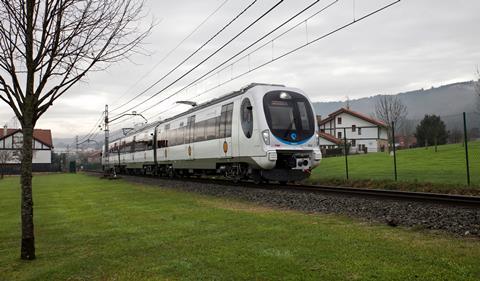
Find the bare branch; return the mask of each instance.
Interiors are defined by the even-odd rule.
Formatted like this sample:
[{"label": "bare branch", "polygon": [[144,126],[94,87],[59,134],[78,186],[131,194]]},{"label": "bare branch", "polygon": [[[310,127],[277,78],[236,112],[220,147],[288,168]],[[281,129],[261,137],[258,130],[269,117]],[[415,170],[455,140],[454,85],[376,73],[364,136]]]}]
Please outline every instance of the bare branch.
[{"label": "bare branch", "polygon": [[[149,34],[154,24],[144,27],[140,21],[145,17],[142,13],[144,2],[135,0],[48,0],[34,1],[32,16],[32,36],[28,37],[29,33],[26,6],[26,1],[0,0],[0,68],[2,100],[22,114],[25,112],[27,94],[33,99],[34,118],[38,119],[53,103],[57,99],[78,82],[82,80],[90,71],[96,71],[105,69],[112,63],[125,59],[138,50],[142,42]],[[21,85],[30,74],[35,84],[32,94]],[[31,44],[32,56],[26,51],[28,44]],[[33,73],[29,73],[29,67],[33,68]],[[32,60],[31,65],[27,63]]]},{"label": "bare branch", "polygon": [[388,129],[388,136],[391,141],[391,133],[392,122],[394,122],[396,130],[402,127],[402,123],[405,119],[407,115],[407,108],[405,104],[396,96],[390,95],[381,95],[376,98],[375,109],[375,114],[376,118],[382,121],[387,125]]}]

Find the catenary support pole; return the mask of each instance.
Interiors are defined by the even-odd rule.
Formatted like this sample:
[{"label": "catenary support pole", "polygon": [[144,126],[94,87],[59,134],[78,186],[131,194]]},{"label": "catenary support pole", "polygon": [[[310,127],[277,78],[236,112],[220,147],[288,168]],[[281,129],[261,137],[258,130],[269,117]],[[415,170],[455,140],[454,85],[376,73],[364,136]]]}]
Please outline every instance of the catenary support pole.
[{"label": "catenary support pole", "polygon": [[109,124],[108,109],[108,105],[105,105],[104,120],[104,131],[105,135],[104,146],[104,156],[103,154],[104,160],[104,173],[105,177],[109,177],[110,176],[109,159]]},{"label": "catenary support pole", "polygon": [[345,164],[346,178],[348,181],[349,177],[348,158],[348,148],[346,134],[346,128],[343,129],[344,137],[344,146]]},{"label": "catenary support pole", "polygon": [[467,113],[463,112],[464,134],[464,139],[465,155],[466,163],[467,181],[467,185],[470,186],[470,175],[468,149],[468,144],[467,127],[466,118],[466,114]]},{"label": "catenary support pole", "polygon": [[397,166],[396,155],[395,138],[395,124],[392,120],[392,145],[394,168],[394,180],[397,181]]}]

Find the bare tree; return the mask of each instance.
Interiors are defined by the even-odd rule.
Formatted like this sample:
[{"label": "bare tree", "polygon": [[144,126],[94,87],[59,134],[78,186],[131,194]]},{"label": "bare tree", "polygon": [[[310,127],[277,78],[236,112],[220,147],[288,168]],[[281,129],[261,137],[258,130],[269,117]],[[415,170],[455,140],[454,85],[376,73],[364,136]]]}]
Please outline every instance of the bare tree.
[{"label": "bare tree", "polygon": [[8,163],[14,159],[12,151],[8,150],[0,150],[0,179],[3,179],[4,177],[6,167],[7,163]]},{"label": "bare tree", "polygon": [[375,114],[376,118],[384,122],[387,126],[389,143],[391,143],[392,139],[392,122],[394,122],[396,131],[400,128],[407,115],[407,107],[397,96],[389,95],[381,95],[376,98],[375,107]]},{"label": "bare tree", "polygon": [[406,118],[401,121],[401,126],[399,129],[399,135],[402,135],[404,138],[405,143],[405,147],[409,148],[411,144],[412,146],[411,139],[414,136],[415,130],[416,125],[414,120],[406,119]]},{"label": "bare tree", "polygon": [[21,170],[21,212],[22,230],[21,259],[35,259],[32,188],[32,150],[33,130],[38,120],[57,99],[83,78],[88,72],[102,70],[111,64],[126,58],[133,53],[141,50],[140,45],[152,28],[151,24],[145,26],[141,20],[145,17],[142,13],[143,3],[135,0],[0,0],[0,99],[12,109],[21,124],[23,139]]}]

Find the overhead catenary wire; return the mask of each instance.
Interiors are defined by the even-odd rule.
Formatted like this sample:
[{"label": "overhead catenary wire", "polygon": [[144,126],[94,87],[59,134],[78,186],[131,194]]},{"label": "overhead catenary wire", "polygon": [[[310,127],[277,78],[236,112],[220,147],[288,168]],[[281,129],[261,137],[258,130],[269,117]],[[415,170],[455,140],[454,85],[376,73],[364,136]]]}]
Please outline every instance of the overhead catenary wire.
[{"label": "overhead catenary wire", "polygon": [[[281,55],[274,57],[270,60],[238,75],[233,77],[230,79],[206,90],[196,95],[197,98],[228,83],[246,75],[256,70],[274,62],[310,45],[328,37],[359,22],[392,6],[400,2],[402,0],[396,0],[373,11],[361,17],[355,19],[331,31],[324,34],[289,51]],[[154,118],[172,109],[171,108],[157,114]]]},{"label": "overhead catenary wire", "polygon": [[[150,73],[162,63],[169,57],[187,40],[196,32],[213,16],[230,0],[225,0],[211,13],[199,24],[185,37],[172,49],[142,77],[139,79],[119,98],[116,100],[118,101],[136,85],[140,82]],[[83,141],[92,138],[92,134],[96,128],[100,125],[103,118],[103,111],[100,119],[96,122],[91,130],[83,137],[79,141]],[[98,131],[97,134],[98,136]]]},{"label": "overhead catenary wire", "polygon": [[147,108],[147,109],[141,111],[142,114],[160,104],[166,100],[178,94],[199,81],[208,79],[214,75],[215,75],[241,60],[247,57],[282,36],[289,32],[311,18],[316,16],[330,7],[340,0],[335,0],[304,20],[278,35],[266,43],[258,47],[253,51],[237,60],[233,63],[225,67],[217,73],[204,78],[227,63],[240,55],[258,43],[296,18],[321,1],[322,0],[316,0],[305,8],[300,11],[276,27],[271,30],[237,53],[221,63],[209,71],[172,94]]},{"label": "overhead catenary wire", "polygon": [[249,29],[259,21],[271,12],[281,4],[285,0],[279,0],[275,5],[270,8],[246,27],[243,29],[232,38],[225,43],[211,54],[204,59],[199,63],[178,78],[163,88],[159,91],[158,91],[147,99],[132,107],[119,114],[119,115],[129,111],[141,105],[157,96],[161,93],[175,84],[187,75],[196,69],[224,48]]},{"label": "overhead catenary wire", "polygon": [[249,73],[265,66],[289,55],[314,43],[318,41],[326,38],[363,20],[388,8],[400,2],[402,0],[397,0],[373,11],[348,23],[337,28],[336,29],[318,37],[313,40],[302,45],[279,56],[271,60],[259,65],[256,67],[240,74],[199,94],[196,95],[198,97],[219,87],[224,85],[245,75]]},{"label": "overhead catenary wire", "polygon": [[79,142],[89,139],[90,139],[95,132],[95,129],[98,129],[98,127],[101,123],[103,119],[104,115],[104,112],[102,112],[99,119],[95,122],[93,127],[92,128],[89,132],[89,133],[84,136],[83,137],[79,139]]},{"label": "overhead catenary wire", "polygon": [[[212,36],[193,52],[188,56],[184,59],[172,69],[165,74],[159,79],[145,89],[141,92],[126,102],[112,110],[113,111],[117,110],[127,105],[138,98],[143,95],[151,89],[162,81],[172,73],[184,64],[207,45],[232,24],[254,5],[258,0],[254,0],[245,8],[232,19]],[[126,112],[126,111],[119,114],[120,115]],[[126,110],[128,111],[133,108]]]},{"label": "overhead catenary wire", "polygon": [[[143,75],[118,98],[116,102],[111,105],[112,107],[119,103],[120,100],[124,97],[137,85],[142,81],[161,64],[167,59],[182,45],[194,34],[224,6],[229,0],[224,0],[219,6],[215,8],[213,12],[211,13],[199,24],[185,37],[173,48],[165,55],[151,68]],[[121,107],[117,107],[112,110],[120,108]]]}]

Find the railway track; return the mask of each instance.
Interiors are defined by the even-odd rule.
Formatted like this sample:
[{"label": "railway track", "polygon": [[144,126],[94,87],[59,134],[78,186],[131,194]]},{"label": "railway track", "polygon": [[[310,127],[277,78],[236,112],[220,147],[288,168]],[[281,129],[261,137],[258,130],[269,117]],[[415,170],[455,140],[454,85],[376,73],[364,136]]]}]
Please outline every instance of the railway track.
[{"label": "railway track", "polygon": [[[458,206],[464,206],[480,208],[480,196],[475,196],[455,195],[438,193],[416,192],[403,191],[345,187],[332,186],[293,184],[286,185],[276,184],[264,184],[258,185],[248,181],[244,181],[237,183],[224,179],[204,178],[178,178],[170,179],[147,176],[141,176],[121,175],[122,178],[143,178],[145,183],[153,183],[157,180],[164,180],[185,181],[220,185],[243,186],[241,187],[260,189],[272,189],[290,191],[295,191],[321,193],[341,194],[349,196],[374,197],[380,199],[387,199],[405,201],[417,201],[438,204]],[[100,173],[103,174],[103,172],[91,171],[86,172]]]}]

